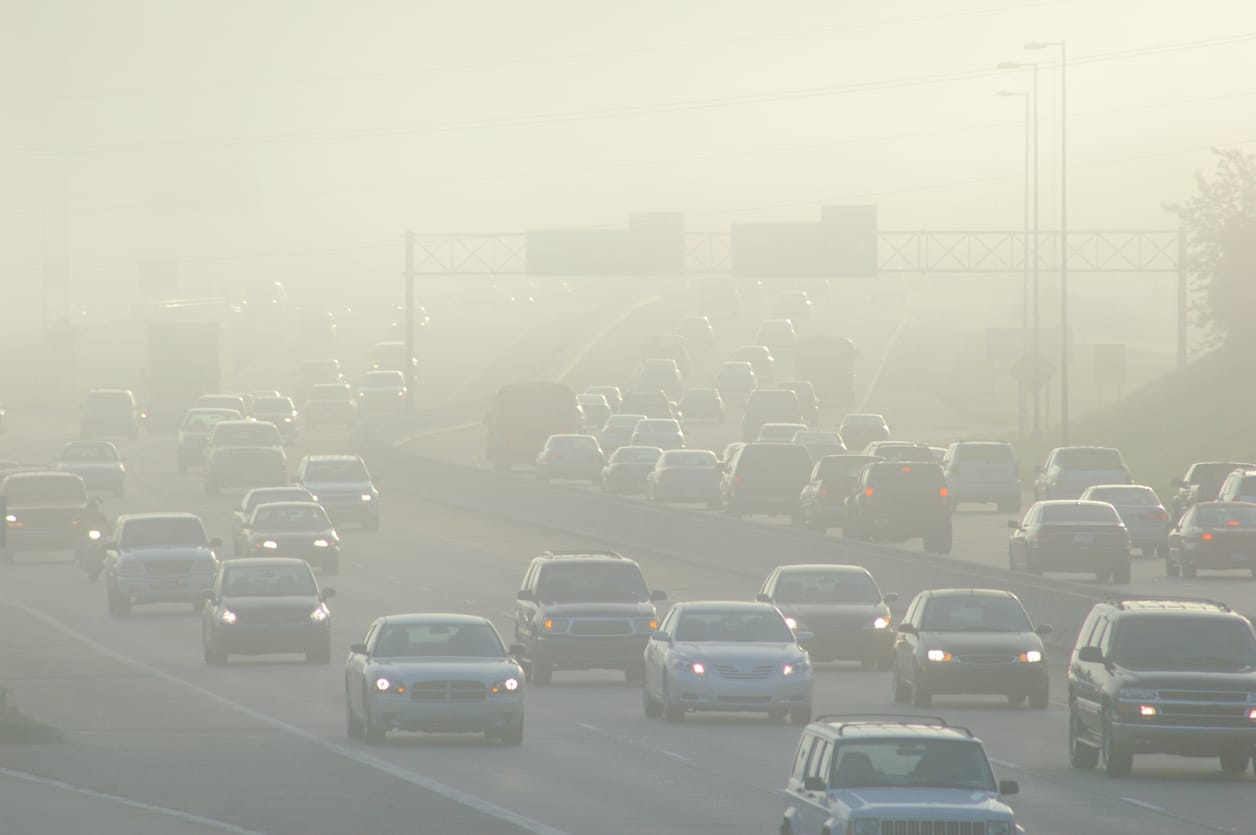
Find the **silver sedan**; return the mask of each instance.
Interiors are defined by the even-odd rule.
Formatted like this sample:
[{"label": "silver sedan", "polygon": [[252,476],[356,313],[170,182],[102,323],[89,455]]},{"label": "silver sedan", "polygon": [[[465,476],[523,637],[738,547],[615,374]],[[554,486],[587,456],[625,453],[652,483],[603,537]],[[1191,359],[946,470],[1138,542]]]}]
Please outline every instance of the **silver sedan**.
[{"label": "silver sedan", "polygon": [[368,744],[382,744],[389,730],[462,733],[481,732],[508,745],[519,745],[523,738],[525,673],[515,658],[522,650],[512,646],[508,652],[494,626],[482,617],[453,614],[412,614],[381,617],[371,624],[362,643],[352,644],[345,668],[347,730],[349,737],[364,738]]}]

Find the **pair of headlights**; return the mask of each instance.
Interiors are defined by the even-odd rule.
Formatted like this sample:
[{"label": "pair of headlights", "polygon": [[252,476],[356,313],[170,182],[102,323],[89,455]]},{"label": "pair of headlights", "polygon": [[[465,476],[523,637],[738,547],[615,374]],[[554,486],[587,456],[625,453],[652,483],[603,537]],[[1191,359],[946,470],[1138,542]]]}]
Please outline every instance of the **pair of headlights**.
[{"label": "pair of headlights", "polygon": [[[508,677],[491,685],[489,689],[491,693],[495,695],[512,694],[518,692],[522,686],[520,680],[514,677]],[[400,696],[406,692],[405,686],[399,682],[395,683],[385,677],[378,677],[373,684],[377,693],[391,693]]]},{"label": "pair of headlights", "polygon": [[[952,653],[939,649],[929,649],[926,654],[927,659],[932,662],[949,662],[955,659]],[[1031,650],[1020,653],[1016,656],[1016,661],[1020,663],[1038,663],[1042,661],[1043,657],[1042,652],[1037,650]]]},{"label": "pair of headlights", "polygon": [[[309,614],[309,620],[314,623],[325,623],[330,617],[328,610],[321,605]],[[223,609],[218,616],[219,621],[230,626],[238,622],[238,614],[229,609]]]}]

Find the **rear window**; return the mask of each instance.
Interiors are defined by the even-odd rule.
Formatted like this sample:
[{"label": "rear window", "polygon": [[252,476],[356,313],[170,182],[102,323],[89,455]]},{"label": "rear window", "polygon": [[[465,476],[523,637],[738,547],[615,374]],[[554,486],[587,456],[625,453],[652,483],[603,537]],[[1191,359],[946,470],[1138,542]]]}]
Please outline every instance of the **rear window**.
[{"label": "rear window", "polygon": [[320,505],[312,503],[303,504],[261,505],[257,508],[252,521],[252,527],[258,531],[274,532],[287,531],[321,531],[331,527],[325,512]]},{"label": "rear window", "polygon": [[405,382],[405,378],[402,372],[396,371],[374,371],[366,374],[363,378],[362,383],[364,387],[404,387]]},{"label": "rear window", "polygon": [[876,463],[882,460],[879,456],[827,456],[819,461],[817,475],[819,479],[829,478],[848,477],[856,474],[870,463]]},{"label": "rear window", "polygon": [[[1159,498],[1151,488],[1142,486],[1115,486],[1089,489],[1086,493],[1087,500],[1105,502],[1116,505],[1137,506],[1158,506],[1160,502]],[[1252,486],[1256,488],[1256,480]]]},{"label": "rear window", "polygon": [[87,406],[93,408],[126,409],[131,407],[132,403],[131,395],[124,391],[98,391],[89,393],[86,402]]},{"label": "rear window", "polygon": [[794,437],[793,442],[803,444],[832,445],[841,445],[841,440],[840,435],[835,432],[809,431],[799,431]]},{"label": "rear window", "polygon": [[225,420],[238,420],[242,417],[239,412],[229,411],[221,411],[217,412],[190,412],[186,414],[183,424],[183,428],[208,430],[218,423]]},{"label": "rear window", "polygon": [[952,457],[957,462],[965,464],[1012,464],[1015,460],[1015,455],[1011,446],[1002,444],[964,444],[956,447]]},{"label": "rear window", "polygon": [[315,400],[348,400],[352,398],[351,388],[344,384],[320,384],[313,387],[311,391],[310,399]]},{"label": "rear window", "polygon": [[260,414],[284,414],[289,413],[295,409],[294,404],[290,398],[280,397],[282,398],[272,398],[258,399],[255,403],[254,412]]},{"label": "rear window", "polygon": [[1049,505],[1042,507],[1040,521],[1050,523],[1087,522],[1121,523],[1115,509],[1112,505],[1100,504],[1066,504],[1064,505]]},{"label": "rear window", "polygon": [[115,447],[109,444],[71,443],[63,450],[62,459],[68,461],[93,462],[109,462],[119,460],[119,455]]},{"label": "rear window", "polygon": [[645,419],[636,424],[636,431],[643,433],[677,433],[681,431],[677,421],[670,419]]},{"label": "rear window", "polygon": [[611,463],[655,463],[661,454],[661,450],[650,447],[620,447],[612,456]]},{"label": "rear window", "polygon": [[946,486],[945,476],[938,465],[894,464],[889,466],[876,464],[868,477],[868,485],[876,488],[936,490]]},{"label": "rear window", "polygon": [[738,457],[736,469],[738,476],[749,479],[780,477],[799,480],[804,483],[809,479],[812,463],[807,451],[801,446],[789,444],[755,444],[745,446]]},{"label": "rear window", "polygon": [[245,502],[245,509],[251,511],[260,504],[283,502],[301,502],[312,501],[311,493],[302,488],[282,488],[254,491],[250,491]]},{"label": "rear window", "polygon": [[132,519],[124,523],[118,545],[123,548],[134,548],[168,546],[172,545],[203,546],[207,544],[204,528],[199,517],[171,517],[167,518]]},{"label": "rear window", "polygon": [[641,415],[626,415],[620,414],[611,416],[607,424],[606,428],[626,429],[635,427],[640,422],[646,418]]},{"label": "rear window", "polygon": [[359,460],[336,460],[332,461],[323,461],[309,462],[304,472],[304,478],[308,481],[343,482],[364,482],[369,481],[369,475],[363,463]]},{"label": "rear window", "polygon": [[285,454],[279,449],[271,447],[236,446],[216,447],[212,454],[215,461],[221,463],[254,462],[281,465],[286,461]]},{"label": "rear window", "polygon": [[1248,469],[1250,465],[1235,463],[1226,463],[1217,462],[1196,465],[1192,468],[1189,483],[1197,485],[1213,485],[1218,488],[1229,474],[1237,469]]},{"label": "rear window", "polygon": [[1244,526],[1256,524],[1256,506],[1252,507],[1228,506],[1224,507],[1212,506],[1199,506],[1196,511],[1196,524],[1200,527],[1211,527]]},{"label": "rear window", "polygon": [[1057,451],[1054,463],[1061,468],[1083,470],[1124,470],[1124,463],[1118,450],[1109,448],[1073,448]]},{"label": "rear window", "polygon": [[863,428],[882,428],[885,424],[884,418],[880,415],[857,414],[847,415],[841,424],[846,427]]},{"label": "rear window", "polygon": [[560,435],[550,437],[548,445],[551,449],[587,449],[592,450],[598,447],[596,439],[591,436],[571,435]]},{"label": "rear window", "polygon": [[660,465],[664,466],[714,468],[718,462],[713,452],[702,450],[667,451],[663,456]]},{"label": "rear window", "polygon": [[907,444],[879,444],[874,448],[877,455],[889,461],[918,462],[925,463],[937,461],[929,447]]},{"label": "rear window", "polygon": [[87,498],[82,479],[73,475],[57,475],[49,474],[8,479],[4,483],[4,493],[9,505],[38,502],[53,502],[86,503]]},{"label": "rear window", "polygon": [[272,423],[247,423],[227,424],[223,423],[215,426],[211,436],[213,446],[265,446],[278,445],[282,442],[277,429]]},{"label": "rear window", "polygon": [[1250,476],[1245,476],[1240,481],[1238,485],[1239,494],[1249,496],[1256,495],[1256,477]]}]

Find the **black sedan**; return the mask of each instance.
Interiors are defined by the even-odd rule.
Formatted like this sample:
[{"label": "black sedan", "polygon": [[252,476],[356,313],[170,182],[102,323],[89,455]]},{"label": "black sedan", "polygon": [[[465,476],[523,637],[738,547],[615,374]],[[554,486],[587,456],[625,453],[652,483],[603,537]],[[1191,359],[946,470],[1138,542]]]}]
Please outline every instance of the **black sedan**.
[{"label": "black sedan", "polygon": [[847,454],[825,455],[818,460],[812,472],[810,482],[803,488],[800,498],[802,522],[805,526],[818,530],[822,530],[841,525],[846,497],[853,491],[857,475],[864,466],[884,460],[878,456]]},{"label": "black sedan", "polygon": [[1129,583],[1131,575],[1131,539],[1114,506],[1103,502],[1064,500],[1047,500],[1034,503],[1021,522],[1010,521],[1008,525],[1013,531],[1009,541],[1009,569],[1039,574],[1050,572],[1093,573],[1099,582]]},{"label": "black sedan", "polygon": [[287,653],[303,653],[309,663],[326,664],[330,662],[331,614],[326,601],[334,595],[334,588],[321,589],[308,564],[296,558],[261,558],[223,561],[218,571],[211,596],[203,610],[203,650],[206,663],[216,666],[226,664],[231,654],[252,655]]},{"label": "black sedan", "polygon": [[906,616],[897,628],[893,674],[893,694],[895,702],[927,707],[935,694],[978,694],[1005,695],[1011,704],[1022,704],[1027,698],[1032,709],[1045,710],[1049,702],[1049,680],[1042,636],[1050,633],[1050,626],[1034,627],[1018,598],[1009,591],[988,589],[936,589],[919,593],[909,606]]},{"label": "black sedan", "polygon": [[1170,532],[1165,572],[1170,578],[1180,575],[1190,578],[1195,577],[1198,569],[1227,570],[1247,570],[1256,578],[1256,504],[1229,502],[1204,502],[1192,506]]}]

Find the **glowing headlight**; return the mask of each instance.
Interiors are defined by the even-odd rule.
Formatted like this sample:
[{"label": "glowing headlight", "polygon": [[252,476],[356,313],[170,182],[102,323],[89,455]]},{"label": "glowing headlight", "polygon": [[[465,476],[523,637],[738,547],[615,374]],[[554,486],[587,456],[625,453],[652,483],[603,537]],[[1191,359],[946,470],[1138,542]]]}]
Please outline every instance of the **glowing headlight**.
[{"label": "glowing headlight", "polygon": [[939,649],[927,650],[927,660],[935,662],[943,662],[952,660],[952,654]]},{"label": "glowing headlight", "polygon": [[90,530],[88,533],[88,538],[93,541],[97,541],[101,539],[101,532],[97,530]]},{"label": "glowing headlight", "polygon": [[862,819],[857,819],[852,821],[852,835],[880,835],[881,828],[879,819],[873,818],[866,818]]},{"label": "glowing headlight", "polygon": [[17,521],[17,517],[13,514],[9,514],[5,516],[7,523],[14,523]]},{"label": "glowing headlight", "polygon": [[272,550],[278,549],[278,543],[273,540],[266,540],[261,543],[261,547],[265,549]]},{"label": "glowing headlight", "polygon": [[326,548],[330,546],[329,540],[322,538],[313,541],[313,546],[319,548]]},{"label": "glowing headlight", "polygon": [[233,611],[224,609],[219,615],[219,620],[225,624],[232,624],[236,623],[238,619],[237,615]]},{"label": "glowing headlight", "polygon": [[387,692],[391,687],[391,683],[387,678],[381,677],[374,682],[375,689],[380,692]]},{"label": "glowing headlight", "polygon": [[321,606],[312,611],[310,615],[310,620],[317,623],[325,622],[329,616],[329,612],[323,607]]},{"label": "glowing headlight", "polygon": [[547,618],[542,621],[542,627],[544,631],[551,633],[564,632],[567,630],[568,620],[561,618]]},{"label": "glowing headlight", "polygon": [[1018,659],[1020,662],[1033,663],[1037,663],[1042,661],[1042,653],[1037,650],[1031,650],[1019,654]]},{"label": "glowing headlight", "polygon": [[785,621],[788,627],[792,630],[796,630],[798,627],[798,621],[794,618],[790,617],[786,617]]},{"label": "glowing headlight", "polygon": [[513,693],[518,691],[520,687],[520,683],[518,679],[512,677],[493,684],[490,689],[492,694],[499,695],[505,693]]},{"label": "glowing headlight", "polygon": [[284,417],[283,418],[283,422],[286,423],[291,423],[293,419],[290,417],[286,416]]},{"label": "glowing headlight", "polygon": [[373,495],[370,493],[363,493],[360,497],[361,501],[368,502],[373,500]]},{"label": "glowing headlight", "polygon": [[690,668],[693,673],[697,675],[705,675],[705,665],[701,662],[692,662]]},{"label": "glowing headlight", "polygon": [[1158,715],[1158,709],[1153,705],[1140,705],[1139,710],[1139,715],[1145,717],[1153,717]]},{"label": "glowing headlight", "polygon": [[889,626],[889,622],[887,618],[878,616],[878,617],[874,619],[873,624],[874,628],[879,630],[887,628]]}]

